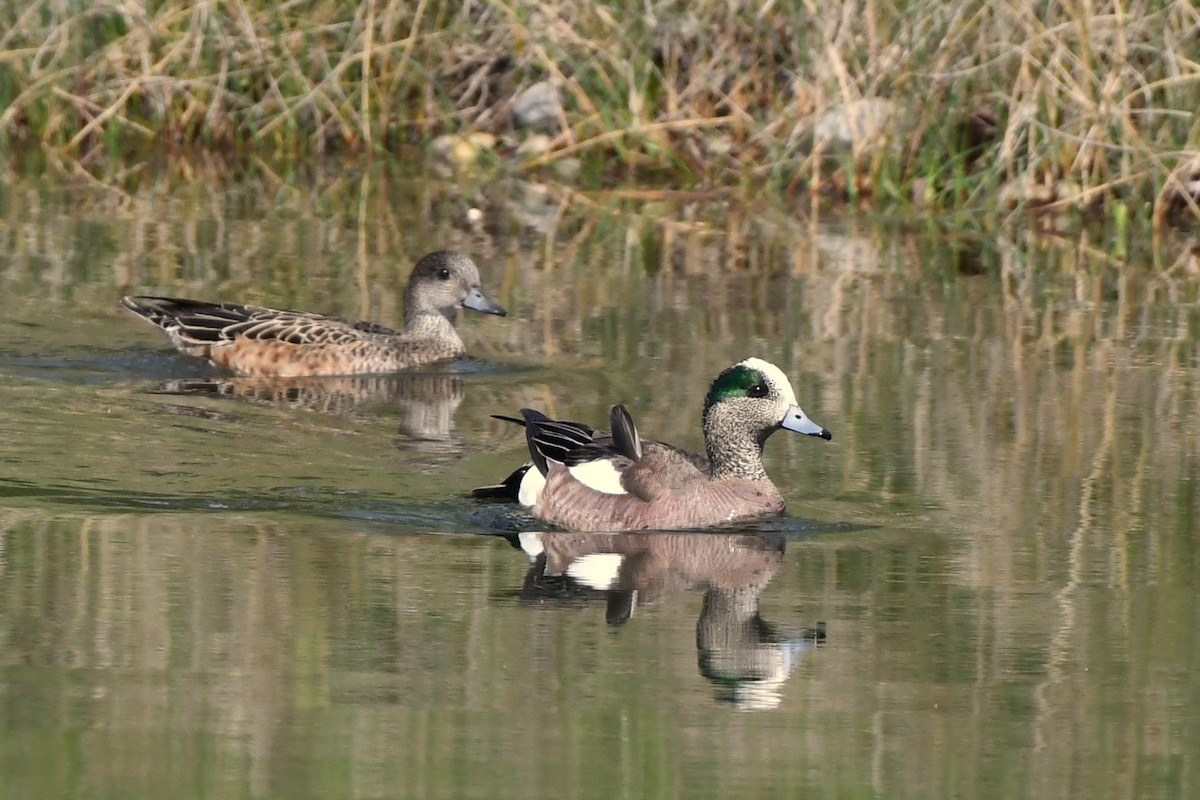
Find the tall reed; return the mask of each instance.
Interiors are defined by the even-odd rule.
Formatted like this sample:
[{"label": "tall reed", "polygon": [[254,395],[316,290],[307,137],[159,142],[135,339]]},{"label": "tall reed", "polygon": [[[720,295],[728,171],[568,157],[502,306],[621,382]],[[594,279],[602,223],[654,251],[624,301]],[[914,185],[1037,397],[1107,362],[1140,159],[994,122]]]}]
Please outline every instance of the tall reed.
[{"label": "tall reed", "polygon": [[[481,131],[499,134],[500,155],[529,168],[570,157],[582,160],[588,179],[608,182],[637,173],[689,184],[761,185],[945,207],[1101,211],[1119,219],[1200,218],[1195,199],[1200,196],[1200,6],[1193,0],[1013,0],[1007,3],[855,0],[831,6],[811,0],[698,0],[685,4],[655,0],[491,0],[394,2],[354,0],[147,0],[139,2],[64,0],[3,1],[0,7],[0,134],[12,148],[40,142],[96,171],[99,153],[123,155],[148,145],[292,156],[317,152],[393,150],[446,132]],[[539,149],[515,151],[523,137],[513,126],[513,97],[541,79],[555,83],[564,99],[559,126]]]}]

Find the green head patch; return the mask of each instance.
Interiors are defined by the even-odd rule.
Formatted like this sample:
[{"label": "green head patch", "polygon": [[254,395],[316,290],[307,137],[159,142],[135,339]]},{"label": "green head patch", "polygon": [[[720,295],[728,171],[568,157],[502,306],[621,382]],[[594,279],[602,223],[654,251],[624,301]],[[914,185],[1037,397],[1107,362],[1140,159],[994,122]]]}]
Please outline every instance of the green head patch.
[{"label": "green head patch", "polygon": [[761,398],[769,395],[770,387],[762,371],[740,363],[725,370],[713,381],[705,400],[705,411],[726,398],[737,397]]}]

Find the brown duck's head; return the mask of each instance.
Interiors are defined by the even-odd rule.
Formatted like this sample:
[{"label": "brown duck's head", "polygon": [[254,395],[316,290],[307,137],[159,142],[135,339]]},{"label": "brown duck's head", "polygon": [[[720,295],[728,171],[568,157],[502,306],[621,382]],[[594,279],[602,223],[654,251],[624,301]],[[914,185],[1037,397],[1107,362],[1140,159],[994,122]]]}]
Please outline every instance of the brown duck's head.
[{"label": "brown duck's head", "polygon": [[451,251],[435,251],[424,256],[414,265],[405,294],[405,305],[407,314],[439,313],[450,318],[456,308],[463,307],[484,313],[505,316],[505,309],[488,298],[481,289],[478,268],[472,259],[465,255]]}]

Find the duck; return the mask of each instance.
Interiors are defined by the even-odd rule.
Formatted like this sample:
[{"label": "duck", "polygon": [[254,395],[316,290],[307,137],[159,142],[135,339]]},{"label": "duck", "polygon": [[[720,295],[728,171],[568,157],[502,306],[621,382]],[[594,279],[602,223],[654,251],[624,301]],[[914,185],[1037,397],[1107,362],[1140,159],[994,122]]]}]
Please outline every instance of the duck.
[{"label": "duck", "polygon": [[534,409],[520,409],[521,418],[499,417],[524,425],[530,460],[499,484],[474,490],[477,497],[493,498],[507,496],[525,506],[535,518],[565,530],[577,532],[696,529],[775,517],[785,512],[785,500],[766,472],[761,458],[767,438],[780,429],[831,441],[833,434],[810,419],[797,403],[793,388],[782,370],[766,360],[750,357],[725,369],[711,382],[701,414],[707,454],[700,455],[669,444],[642,438],[628,409],[620,404],[611,407],[610,430],[598,430],[582,423],[554,420]]},{"label": "duck", "polygon": [[394,372],[465,356],[465,347],[450,319],[458,307],[503,317],[508,312],[482,292],[477,264],[468,256],[444,249],[426,254],[415,263],[404,294],[404,328],[398,331],[376,323],[301,311],[285,310],[234,303],[210,302],[174,297],[140,295],[122,297],[121,307],[163,329],[176,348],[185,354],[200,357],[239,376],[288,378]]}]

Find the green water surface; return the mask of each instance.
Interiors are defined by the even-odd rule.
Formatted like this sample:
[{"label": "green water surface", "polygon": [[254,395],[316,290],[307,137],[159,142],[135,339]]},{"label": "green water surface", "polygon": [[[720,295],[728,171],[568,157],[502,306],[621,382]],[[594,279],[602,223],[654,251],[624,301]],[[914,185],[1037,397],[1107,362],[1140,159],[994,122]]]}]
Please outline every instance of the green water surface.
[{"label": "green water surface", "polygon": [[[738,208],[720,198],[632,201],[519,182],[493,187],[446,185],[378,172],[305,179],[144,183],[124,193],[15,177],[0,189],[0,796],[18,798],[749,798],[1175,798],[1200,796],[1200,627],[1197,424],[1198,292],[1195,263],[1149,253],[1117,262],[1095,244],[1027,236],[967,241],[849,218],[811,219],[787,207]],[[777,434],[767,445],[767,468],[790,504],[786,520],[713,535],[553,537],[509,507],[469,499],[470,488],[498,480],[524,458],[521,431],[489,416],[528,407],[597,424],[621,401],[653,437],[700,449],[699,412],[706,385],[723,367],[754,354],[790,374],[802,405],[834,440]],[[414,258],[440,246],[465,250],[479,261],[485,288],[511,315],[460,319],[471,360],[395,378],[272,386],[236,382],[171,350],[164,336],[116,308],[123,292],[161,293],[297,307],[399,324],[401,288]]]}]

